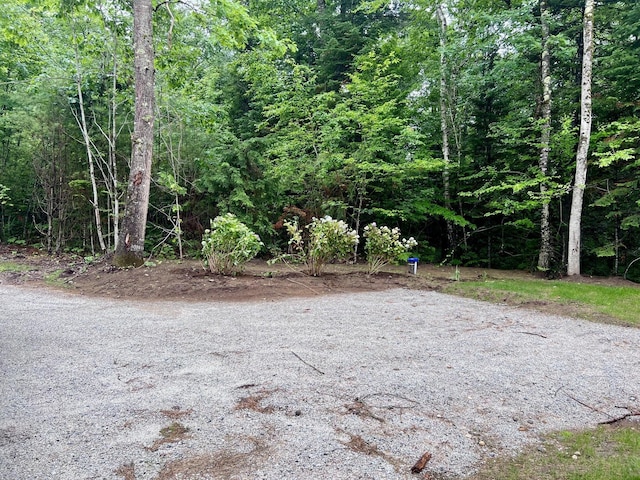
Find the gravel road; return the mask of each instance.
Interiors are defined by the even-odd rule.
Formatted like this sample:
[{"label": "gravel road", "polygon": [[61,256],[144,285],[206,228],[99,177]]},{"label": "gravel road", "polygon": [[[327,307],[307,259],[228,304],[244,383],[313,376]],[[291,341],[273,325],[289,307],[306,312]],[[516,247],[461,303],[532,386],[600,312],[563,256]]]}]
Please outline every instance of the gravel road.
[{"label": "gravel road", "polygon": [[391,479],[420,478],[409,471],[425,451],[433,455],[425,470],[435,478],[461,478],[472,473],[481,462],[499,455],[513,454],[523,447],[538,442],[540,434],[560,429],[594,426],[598,422],[627,412],[616,407],[640,405],[640,329],[601,325],[429,292],[403,290],[248,303],[200,303],[115,301],[0,285],[0,479],[83,479]]}]

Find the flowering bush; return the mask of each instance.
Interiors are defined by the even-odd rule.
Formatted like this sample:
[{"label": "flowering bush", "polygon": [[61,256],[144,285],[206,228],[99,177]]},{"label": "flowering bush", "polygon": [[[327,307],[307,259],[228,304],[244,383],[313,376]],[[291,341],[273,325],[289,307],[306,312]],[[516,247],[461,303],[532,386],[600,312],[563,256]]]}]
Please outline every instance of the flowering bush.
[{"label": "flowering bush", "polygon": [[289,244],[290,253],[296,255],[305,262],[311,275],[320,276],[325,265],[330,261],[345,259],[352,252],[359,239],[357,232],[352,229],[343,221],[334,220],[329,215],[319,219],[315,218],[307,227],[308,231],[308,239],[303,239],[303,231],[296,222],[285,222],[285,227],[290,237]]},{"label": "flowering bush", "polygon": [[219,216],[210,222],[211,228],[204,231],[202,243],[202,253],[211,272],[225,275],[239,273],[247,262],[257,255],[263,245],[258,235],[254,233],[230,212],[223,216]]},{"label": "flowering bush", "polygon": [[400,229],[396,227],[392,229],[386,226],[377,227],[376,223],[371,223],[364,228],[364,236],[367,240],[365,248],[368,264],[368,270],[369,274],[373,274],[378,273],[383,266],[398,259],[401,255],[417,245],[417,241],[412,237],[408,239],[400,239]]}]

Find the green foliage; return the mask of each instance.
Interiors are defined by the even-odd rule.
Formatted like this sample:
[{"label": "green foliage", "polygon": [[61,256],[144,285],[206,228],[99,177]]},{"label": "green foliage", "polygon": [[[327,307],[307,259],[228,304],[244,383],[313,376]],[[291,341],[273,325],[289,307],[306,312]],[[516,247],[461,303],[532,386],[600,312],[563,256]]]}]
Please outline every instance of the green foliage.
[{"label": "green foliage", "polygon": [[0,206],[11,205],[10,203],[11,199],[8,193],[10,189],[4,185],[0,184]]},{"label": "green foliage", "polygon": [[254,233],[231,213],[211,219],[211,229],[205,230],[202,242],[202,254],[211,272],[224,275],[236,274],[242,271],[246,263],[257,255],[263,245],[258,235]]},{"label": "green foliage", "polygon": [[[579,106],[581,2],[550,2],[552,114],[548,172],[540,171],[540,20],[537,2],[447,2],[446,44],[441,47],[434,10],[441,2],[421,0],[414,4],[373,1],[221,1],[182,8],[173,3],[160,3],[154,14],[157,115],[148,245],[170,253],[172,245],[160,247],[172,230],[198,251],[203,225],[222,212],[231,212],[273,246],[279,241],[273,227],[286,207],[294,205],[315,216],[326,213],[358,226],[372,222],[397,224],[420,240],[420,253],[462,264],[529,269],[539,249],[540,207],[549,204],[555,251],[561,263],[568,218],[568,186],[572,184]],[[78,80],[82,91],[97,168],[98,202],[109,241],[113,240],[116,199],[122,199],[130,154],[133,84],[130,6],[117,2],[35,2],[8,0],[0,13],[0,184],[9,189],[11,200],[2,200],[2,235],[27,243],[43,240],[54,252],[96,245],[85,153],[78,129]],[[585,192],[583,251],[590,273],[618,273],[635,257],[640,245],[638,131],[640,79],[639,3],[625,0],[598,4],[594,96],[593,165]],[[447,166],[443,157],[440,107],[442,78],[450,154]],[[445,193],[444,168],[450,186]]]},{"label": "green foliage", "polygon": [[392,229],[386,226],[378,227],[375,222],[364,227],[364,231],[363,236],[366,238],[365,251],[368,264],[368,273],[373,274],[378,273],[384,265],[398,260],[402,255],[407,253],[412,248],[417,246],[418,244],[412,236],[407,239],[400,238],[401,233],[399,228],[396,227]]},{"label": "green foliage", "polygon": [[627,118],[604,126],[594,135],[595,156],[601,173],[605,173],[604,177],[597,182],[591,206],[604,213],[605,222],[601,221],[596,244],[590,249],[599,257],[607,257],[614,259],[615,265],[619,263],[621,254],[628,247],[634,245],[633,239],[637,237],[636,231],[640,226],[640,198],[638,194],[640,166],[640,119]]},{"label": "green foliage", "polygon": [[285,222],[285,226],[290,237],[289,244],[293,255],[302,260],[307,266],[309,274],[315,276],[320,276],[328,262],[345,260],[350,255],[354,253],[354,249],[360,239],[357,232],[349,227],[344,221],[332,219],[329,215],[321,218],[315,218],[306,228],[308,232],[306,236],[299,226],[298,221]]},{"label": "green foliage", "polygon": [[175,176],[168,172],[162,171],[158,173],[158,184],[162,187],[166,189],[170,193],[176,195],[184,195],[188,192],[185,187],[179,184]]}]

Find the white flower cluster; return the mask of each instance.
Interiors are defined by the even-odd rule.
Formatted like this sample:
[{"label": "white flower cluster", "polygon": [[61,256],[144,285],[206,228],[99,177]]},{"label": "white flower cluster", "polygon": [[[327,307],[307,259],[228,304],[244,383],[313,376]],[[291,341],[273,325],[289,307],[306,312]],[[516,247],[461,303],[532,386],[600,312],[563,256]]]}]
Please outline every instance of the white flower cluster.
[{"label": "white flower cluster", "polygon": [[399,227],[390,228],[387,226],[378,227],[375,222],[364,227],[364,236],[367,240],[365,247],[369,269],[369,273],[376,273],[386,264],[397,260],[403,254],[417,245],[417,241],[412,237],[405,239],[400,239],[401,233]]},{"label": "white flower cluster", "polygon": [[326,215],[319,219],[314,217],[311,224],[306,228],[316,229],[319,225],[326,224],[331,224],[336,231],[334,232],[339,235],[344,235],[355,245],[359,243],[359,234],[354,230],[349,227],[347,223],[342,220],[334,220],[330,215]]},{"label": "white flower cluster", "polygon": [[403,245],[407,250],[414,247],[418,245],[418,242],[413,238],[415,237],[410,237],[407,239],[402,239],[402,243]]}]

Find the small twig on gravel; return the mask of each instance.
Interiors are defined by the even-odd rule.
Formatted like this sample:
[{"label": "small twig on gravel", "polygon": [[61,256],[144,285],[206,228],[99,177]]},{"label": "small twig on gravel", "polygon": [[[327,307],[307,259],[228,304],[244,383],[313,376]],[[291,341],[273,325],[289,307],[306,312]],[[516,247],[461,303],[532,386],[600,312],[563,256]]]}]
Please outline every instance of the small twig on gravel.
[{"label": "small twig on gravel", "polygon": [[602,410],[592,406],[580,400],[568,393],[568,392],[564,391],[565,395],[567,396],[581,405],[592,410],[593,411],[604,414],[611,418],[615,418],[613,416],[606,412]]},{"label": "small twig on gravel", "polygon": [[425,468],[427,463],[431,460],[432,456],[430,452],[425,452],[422,456],[415,464],[411,469],[411,472],[415,474],[416,473],[420,473]]},{"label": "small twig on gravel", "polygon": [[380,405],[374,405],[368,404],[369,407],[389,409],[402,409],[413,408],[419,404],[419,402],[398,394],[384,393],[371,393],[373,394],[368,394],[356,399],[356,401],[361,401],[363,404],[368,398],[375,397],[391,397],[409,402],[411,406],[396,405],[392,404]]},{"label": "small twig on gravel", "polygon": [[311,368],[317,372],[323,375],[325,374],[325,373],[303,359],[297,354],[295,352],[291,351],[291,353],[303,363]]},{"label": "small twig on gravel", "polygon": [[348,412],[362,417],[366,417],[371,418],[380,422],[385,423],[384,419],[373,414],[365,403],[358,399],[356,399],[354,403],[350,405],[345,405]]},{"label": "small twig on gravel", "polygon": [[287,281],[291,282],[304,287],[308,289],[317,295],[322,295],[322,293],[305,284],[302,283],[289,278],[286,278]]},{"label": "small twig on gravel", "polygon": [[529,335],[538,336],[542,338],[548,338],[547,336],[540,334],[532,332],[521,331],[516,333],[526,334]]},{"label": "small twig on gravel", "polygon": [[630,407],[615,407],[617,408],[626,409],[629,413],[623,415],[618,417],[612,417],[611,419],[597,423],[600,425],[613,424],[628,418],[636,416],[640,416],[640,411]]}]

